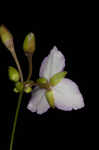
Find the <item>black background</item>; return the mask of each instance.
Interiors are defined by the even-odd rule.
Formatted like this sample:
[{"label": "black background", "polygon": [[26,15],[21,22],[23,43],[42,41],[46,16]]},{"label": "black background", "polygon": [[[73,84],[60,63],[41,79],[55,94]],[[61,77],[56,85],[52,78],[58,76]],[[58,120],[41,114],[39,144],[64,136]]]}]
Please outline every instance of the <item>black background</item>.
[{"label": "black background", "polygon": [[[79,23],[74,22],[70,23],[65,21],[61,22],[52,21],[48,23],[37,23],[33,22],[22,24],[11,24],[6,23],[7,28],[10,30],[14,37],[14,41],[17,55],[21,64],[25,79],[26,79],[28,68],[27,61],[22,48],[23,41],[25,36],[30,32],[34,32],[36,37],[36,50],[33,57],[33,72],[32,79],[36,80],[38,77],[40,65],[45,56],[47,56],[53,46],[56,45],[59,49],[64,55],[66,59],[66,65],[65,69],[68,73],[67,77],[71,79],[77,83],[84,98],[85,108],[75,111],[67,112],[55,109],[55,110],[50,109],[46,114],[40,115],[34,114],[27,110],[26,107],[27,104],[31,95],[24,94],[23,101],[21,107],[19,118],[16,130],[15,141],[14,146],[15,150],[27,147],[32,150],[34,146],[38,147],[39,145],[38,139],[40,141],[42,140],[41,148],[45,147],[45,142],[47,139],[47,137],[51,135],[51,141],[48,140],[47,142],[55,144],[55,138],[59,136],[59,140],[60,138],[65,135],[65,140],[67,140],[67,135],[70,140],[75,137],[75,134],[83,134],[82,131],[87,124],[89,119],[89,105],[88,90],[89,66],[88,62],[89,54],[89,43],[88,39],[90,35],[89,34],[88,27],[87,23],[80,21]],[[1,99],[0,97],[1,103],[1,113],[2,111],[1,120],[2,120],[6,120],[3,118],[7,118],[6,129],[8,134],[7,142],[9,147],[10,135],[13,121],[17,104],[18,95],[14,94],[12,90],[14,85],[8,80],[8,76],[7,74],[8,70],[8,66],[12,65],[15,66],[14,62],[8,50],[7,50],[0,41],[0,73]],[[72,131],[76,133],[71,136]],[[4,122],[2,121],[2,125]],[[51,144],[48,145],[51,146]]]}]

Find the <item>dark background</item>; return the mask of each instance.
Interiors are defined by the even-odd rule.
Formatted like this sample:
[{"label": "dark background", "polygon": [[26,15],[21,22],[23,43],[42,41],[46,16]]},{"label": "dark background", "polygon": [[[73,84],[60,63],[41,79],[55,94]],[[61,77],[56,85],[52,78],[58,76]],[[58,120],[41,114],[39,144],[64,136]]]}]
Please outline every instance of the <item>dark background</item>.
[{"label": "dark background", "polygon": [[[59,137],[59,139],[64,135],[68,135],[68,138],[72,139],[71,132],[69,136],[69,132],[75,131],[75,134],[81,132],[85,125],[87,125],[89,118],[89,104],[88,91],[89,65],[88,61],[89,55],[89,43],[88,39],[90,35],[89,34],[89,30],[88,25],[82,22],[77,23],[65,23],[64,21],[60,23],[55,21],[48,23],[31,23],[23,24],[11,24],[6,23],[7,28],[10,30],[14,37],[15,46],[17,55],[19,59],[26,80],[28,68],[27,61],[22,48],[23,41],[25,36],[30,32],[34,32],[36,37],[36,49],[35,53],[33,57],[33,72],[32,79],[36,80],[38,77],[40,65],[45,56],[47,56],[53,46],[56,45],[59,49],[64,55],[66,59],[66,65],[65,69],[68,73],[67,78],[71,79],[77,83],[84,98],[85,108],[75,111],[67,112],[55,109],[55,110],[50,109],[48,112],[40,116],[27,110],[26,107],[27,104],[31,95],[24,95],[18,122],[16,131],[15,142],[14,148],[17,149],[25,147],[28,147],[28,149],[31,149],[32,145],[38,147],[39,143],[38,140],[43,141],[40,147],[44,147],[46,138],[51,135],[51,140],[49,143],[53,142],[54,138],[53,135],[57,137],[59,133],[63,134]],[[8,76],[7,74],[8,70],[8,66],[12,65],[15,66],[14,62],[8,50],[7,50],[0,41],[0,75],[1,97],[0,99],[2,104],[1,109],[2,114],[1,116],[1,120],[6,120],[3,118],[7,118],[6,126],[8,135],[10,135],[13,121],[17,104],[18,95],[12,92],[13,87],[13,83],[8,80]],[[8,136],[7,140],[9,145],[10,136]]]}]

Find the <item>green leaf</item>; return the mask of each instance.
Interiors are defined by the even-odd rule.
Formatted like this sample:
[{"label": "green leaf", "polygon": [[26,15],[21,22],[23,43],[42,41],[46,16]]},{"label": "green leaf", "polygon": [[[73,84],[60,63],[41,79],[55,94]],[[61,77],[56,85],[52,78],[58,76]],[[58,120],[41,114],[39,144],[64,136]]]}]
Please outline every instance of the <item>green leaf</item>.
[{"label": "green leaf", "polygon": [[65,70],[64,72],[60,72],[55,74],[55,75],[51,77],[49,82],[51,86],[55,86],[66,76],[67,72]]},{"label": "green leaf", "polygon": [[23,45],[24,52],[34,53],[35,49],[36,45],[35,47],[35,35],[33,33],[29,33],[25,38]]},{"label": "green leaf", "polygon": [[47,90],[45,94],[47,100],[50,106],[50,107],[55,108],[54,102],[54,98],[53,91],[51,90]]},{"label": "green leaf", "polygon": [[10,80],[14,82],[18,82],[20,78],[19,72],[13,67],[11,65],[8,69],[8,75]]}]

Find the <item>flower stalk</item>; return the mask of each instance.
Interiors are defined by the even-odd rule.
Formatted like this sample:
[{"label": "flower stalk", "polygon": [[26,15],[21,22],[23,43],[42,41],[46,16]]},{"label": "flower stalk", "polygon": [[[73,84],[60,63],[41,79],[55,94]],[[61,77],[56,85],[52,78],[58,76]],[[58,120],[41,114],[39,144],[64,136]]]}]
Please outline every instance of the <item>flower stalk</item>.
[{"label": "flower stalk", "polygon": [[28,74],[27,81],[31,79],[32,73],[32,58],[33,54],[31,53],[26,52],[25,54],[27,58],[28,62],[28,65],[29,69]]},{"label": "flower stalk", "polygon": [[17,66],[18,70],[20,74],[21,83],[22,81],[23,83],[23,75],[19,62],[16,54],[14,50],[12,53],[11,53]]},{"label": "flower stalk", "polygon": [[13,126],[11,137],[10,148],[9,150],[12,150],[13,149],[13,145],[15,132],[17,122],[20,108],[22,100],[23,92],[24,91],[20,92],[19,99],[18,98],[18,103],[17,107],[14,121]]},{"label": "flower stalk", "polygon": [[20,74],[21,82],[23,82],[23,76],[21,68],[16,54],[15,51],[13,39],[13,36],[7,28],[3,25],[1,25],[0,28],[0,37],[2,42],[8,50],[9,50],[13,57],[17,66],[18,70]]},{"label": "flower stalk", "polygon": [[29,69],[28,74],[27,81],[30,80],[30,79],[32,75],[32,57],[35,51],[36,47],[35,35],[33,33],[29,33],[28,36],[27,34],[23,43],[23,49],[26,57],[27,57]]}]

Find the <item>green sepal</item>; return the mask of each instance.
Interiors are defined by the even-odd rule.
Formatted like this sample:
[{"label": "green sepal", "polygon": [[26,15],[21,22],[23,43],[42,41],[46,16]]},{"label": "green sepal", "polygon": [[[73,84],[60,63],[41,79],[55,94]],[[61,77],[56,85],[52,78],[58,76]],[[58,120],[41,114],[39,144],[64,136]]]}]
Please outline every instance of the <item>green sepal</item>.
[{"label": "green sepal", "polygon": [[27,93],[31,93],[32,92],[32,88],[30,87],[26,87],[28,88],[24,88],[24,92]]},{"label": "green sepal", "polygon": [[13,67],[11,65],[8,69],[8,75],[10,80],[14,82],[18,82],[20,78],[19,72]]},{"label": "green sepal", "polygon": [[16,87],[17,91],[21,92],[23,90],[24,86],[22,82],[17,82],[15,85],[15,89]]},{"label": "green sepal", "polygon": [[15,93],[19,93],[20,92],[16,89],[18,88],[14,88],[13,90]]},{"label": "green sepal", "polygon": [[50,106],[50,107],[55,108],[54,99],[54,95],[52,90],[47,90],[45,94],[47,100]]},{"label": "green sepal", "polygon": [[65,70],[64,72],[60,72],[55,74],[55,75],[51,77],[49,82],[51,86],[55,86],[66,76],[67,72]]},{"label": "green sepal", "polygon": [[47,83],[47,79],[45,78],[39,78],[38,80],[37,78],[37,83],[40,84],[46,84]]},{"label": "green sepal", "polygon": [[25,38],[23,45],[24,52],[34,53],[35,49],[36,45],[35,47],[35,35],[33,33],[29,33]]}]

